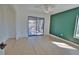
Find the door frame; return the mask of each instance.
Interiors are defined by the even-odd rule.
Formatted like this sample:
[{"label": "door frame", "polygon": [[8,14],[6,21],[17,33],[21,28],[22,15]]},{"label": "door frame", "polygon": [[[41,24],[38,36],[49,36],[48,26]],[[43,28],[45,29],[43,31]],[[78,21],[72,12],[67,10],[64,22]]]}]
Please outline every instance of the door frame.
[{"label": "door frame", "polygon": [[[42,17],[38,17],[32,16],[28,16],[28,36],[40,36],[44,36],[44,29],[45,19]],[[41,20],[37,18],[42,18],[43,22],[43,34],[39,35],[37,35],[37,32],[36,35],[29,35],[29,19],[30,21],[29,17],[35,18],[37,19],[30,19],[32,20],[36,20],[36,31],[37,29],[37,20]]]}]

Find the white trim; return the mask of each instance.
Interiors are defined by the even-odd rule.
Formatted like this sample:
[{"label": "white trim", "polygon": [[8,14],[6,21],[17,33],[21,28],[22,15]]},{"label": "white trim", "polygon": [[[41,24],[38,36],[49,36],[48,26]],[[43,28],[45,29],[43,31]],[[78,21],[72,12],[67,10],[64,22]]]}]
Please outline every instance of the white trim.
[{"label": "white trim", "polygon": [[49,35],[51,36],[59,39],[66,42],[76,46],[79,47],[79,45],[75,43],[64,39],[54,35],[50,34]]}]

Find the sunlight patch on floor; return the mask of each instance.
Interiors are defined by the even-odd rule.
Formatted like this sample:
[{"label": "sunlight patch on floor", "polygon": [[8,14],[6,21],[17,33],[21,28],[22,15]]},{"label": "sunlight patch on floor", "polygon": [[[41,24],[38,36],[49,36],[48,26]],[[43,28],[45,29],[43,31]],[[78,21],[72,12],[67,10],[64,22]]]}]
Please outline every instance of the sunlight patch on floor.
[{"label": "sunlight patch on floor", "polygon": [[51,42],[54,44],[60,47],[69,49],[78,50],[76,48],[72,47],[65,43],[59,42]]}]

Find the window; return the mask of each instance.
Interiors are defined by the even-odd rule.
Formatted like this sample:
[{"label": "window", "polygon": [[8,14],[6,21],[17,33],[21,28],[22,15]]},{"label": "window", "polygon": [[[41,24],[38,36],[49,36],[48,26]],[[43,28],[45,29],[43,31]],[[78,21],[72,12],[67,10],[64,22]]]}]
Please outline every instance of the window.
[{"label": "window", "polygon": [[74,34],[74,38],[75,38],[79,39],[79,15],[77,15],[76,20],[75,29]]}]

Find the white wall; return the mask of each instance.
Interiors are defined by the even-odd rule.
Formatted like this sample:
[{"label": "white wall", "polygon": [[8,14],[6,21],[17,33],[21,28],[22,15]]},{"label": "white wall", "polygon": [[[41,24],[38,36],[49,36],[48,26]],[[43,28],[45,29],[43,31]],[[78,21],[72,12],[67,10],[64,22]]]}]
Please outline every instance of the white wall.
[{"label": "white wall", "polygon": [[15,29],[16,25],[15,18],[15,13],[13,9],[12,10],[11,6],[7,5],[0,5],[0,42],[4,42],[5,41],[9,38],[12,38],[16,36],[16,27]]},{"label": "white wall", "polygon": [[5,29],[6,26],[6,25],[4,21],[5,21],[3,14],[3,10],[1,4],[0,6],[0,42],[4,41],[7,36],[6,34],[8,33],[4,32],[7,30],[5,30],[6,28]]},{"label": "white wall", "polygon": [[26,10],[26,7],[25,9],[21,7],[16,5],[17,6],[7,5],[0,5],[0,42],[5,41],[9,38],[16,38],[14,37],[18,38],[23,37],[27,37],[28,35],[28,29],[27,31],[28,27],[28,16],[33,16],[40,17],[44,17],[45,19],[44,33],[46,36],[49,32],[49,27],[48,29],[49,25],[48,22],[49,24],[49,16],[46,14],[33,11]]},{"label": "white wall", "polygon": [[26,8],[22,8],[22,7],[16,5],[16,7],[15,5],[17,15],[16,22],[16,38],[18,39],[20,37],[28,37],[28,16],[33,16],[40,17],[44,17],[45,19],[45,21],[44,32],[45,30],[44,34],[47,35],[48,35],[49,31],[49,23],[50,19],[49,21],[49,16],[46,14],[33,11],[27,10]]},{"label": "white wall", "polygon": [[7,17],[8,31],[8,38],[16,38],[16,15],[15,11],[13,7],[9,5],[7,9],[8,10],[4,12],[8,12],[5,14],[8,14]]}]

